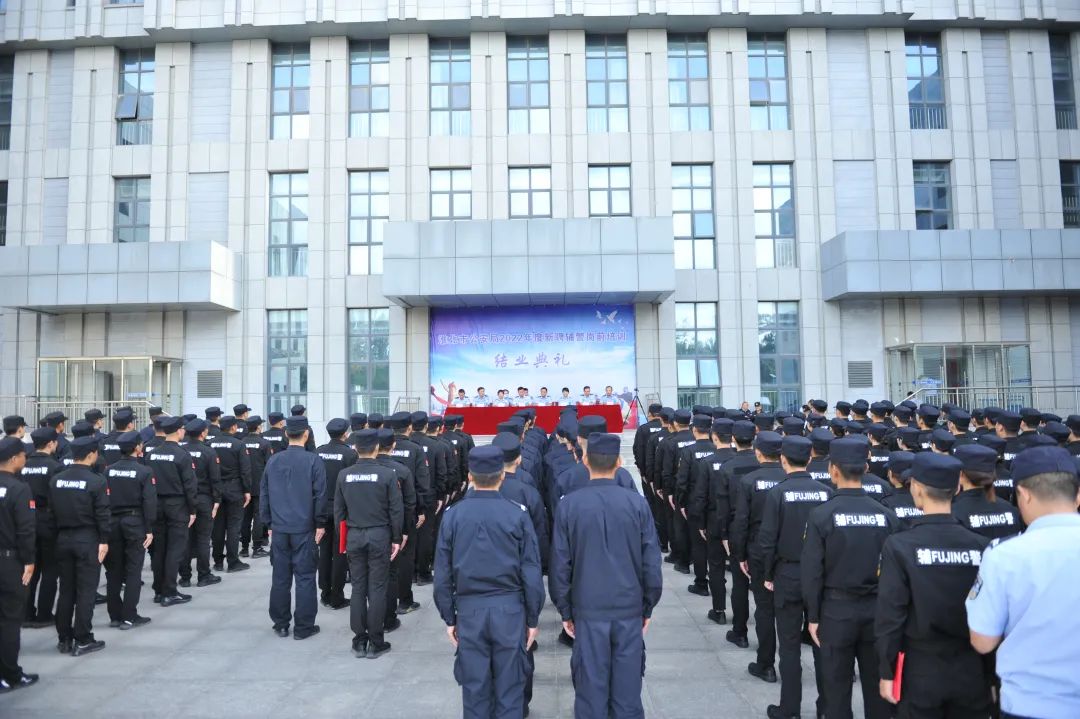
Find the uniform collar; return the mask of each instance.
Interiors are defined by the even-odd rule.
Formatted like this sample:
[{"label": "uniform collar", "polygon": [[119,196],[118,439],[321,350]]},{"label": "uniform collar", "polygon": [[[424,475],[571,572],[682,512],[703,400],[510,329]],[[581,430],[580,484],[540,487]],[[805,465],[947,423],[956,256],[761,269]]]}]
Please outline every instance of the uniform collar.
[{"label": "uniform collar", "polygon": [[951,514],[924,514],[911,519],[911,524],[960,524],[959,520]]},{"label": "uniform collar", "polygon": [[846,488],[833,490],[836,495],[845,496],[867,496],[865,490],[861,488]]},{"label": "uniform collar", "polygon": [[472,487],[470,490],[470,494],[473,498],[484,499],[493,499],[502,497],[501,493],[497,490],[491,489],[480,489],[476,487]]},{"label": "uniform collar", "polygon": [[809,473],[803,469],[799,471],[794,472],[785,475],[785,481],[789,481],[793,480],[802,479],[812,480],[813,479]]}]

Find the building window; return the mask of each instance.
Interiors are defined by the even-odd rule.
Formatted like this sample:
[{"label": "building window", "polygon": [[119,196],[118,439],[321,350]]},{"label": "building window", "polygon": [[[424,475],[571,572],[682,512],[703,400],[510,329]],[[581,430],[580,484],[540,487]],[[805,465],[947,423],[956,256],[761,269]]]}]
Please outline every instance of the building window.
[{"label": "building window", "polygon": [[[717,338],[717,308],[714,302],[689,302],[675,304],[677,376],[680,406],[690,406],[683,403],[682,395],[692,393],[702,403],[696,393],[704,391],[718,395],[720,386],[719,361]],[[719,399],[706,403],[717,404]]]},{"label": "building window", "polygon": [[1080,162],[1060,162],[1060,168],[1062,192],[1063,219],[1065,228],[1080,228]]},{"label": "building window", "polygon": [[350,189],[349,220],[349,245],[350,249],[349,274],[381,274],[383,270],[382,253],[385,224],[389,218],[389,171],[355,171],[349,173]]},{"label": "building window", "polygon": [[551,217],[551,167],[519,167],[509,169],[509,217],[514,218]]},{"label": "building window", "polygon": [[268,310],[268,362],[267,411],[278,411],[288,416],[290,408],[297,404],[306,404],[307,378],[307,310]]},{"label": "building window", "polygon": [[754,206],[757,268],[777,267],[797,267],[797,259],[795,235],[795,211],[793,193],[792,165],[779,163],[766,164],[754,164],[753,169],[753,202]]},{"label": "building window", "polygon": [[910,125],[911,129],[943,129],[947,127],[944,93],[940,36],[935,34],[907,34],[905,45],[907,84]]},{"label": "building window", "polygon": [[[144,2],[144,0],[108,0],[107,4],[112,5],[142,5]],[[74,0],[69,0],[68,5],[73,7],[75,3],[74,4]]]},{"label": "building window", "polygon": [[151,179],[147,177],[115,178],[115,189],[114,240],[119,243],[149,242],[150,206],[150,195]]},{"label": "building window", "polygon": [[471,219],[471,170],[467,168],[462,169],[433,169],[430,174],[431,184],[431,220],[446,220]]},{"label": "building window", "polygon": [[672,165],[672,217],[674,232],[675,269],[712,269],[715,265],[715,233],[713,209],[712,166],[707,164],[693,165]]},{"label": "building window", "polygon": [[309,135],[310,79],[310,51],[307,45],[297,44],[273,45],[272,52],[272,114],[271,139],[307,139]]},{"label": "building window", "polygon": [[1049,39],[1055,108],[1056,125],[1058,129],[1077,129],[1077,120],[1075,100],[1075,88],[1072,64],[1070,42],[1070,36],[1066,34],[1051,34]]},{"label": "building window", "polygon": [[710,103],[707,40],[705,35],[671,35],[668,42],[668,76],[670,127],[671,131],[708,131],[710,127]]},{"label": "building window", "polygon": [[13,56],[0,57],[0,150],[9,150],[10,143],[13,85]]},{"label": "building window", "polygon": [[6,245],[6,227],[7,211],[8,189],[8,182],[0,182],[0,246]]},{"label": "building window", "polygon": [[117,123],[117,145],[135,145],[150,144],[152,139],[153,98],[154,88],[154,50],[150,48],[121,52],[118,94],[115,116]]},{"label": "building window", "polygon": [[350,115],[349,137],[389,137],[389,54],[387,41],[353,42],[350,49],[349,91]]},{"label": "building window", "polygon": [[951,228],[951,199],[949,162],[913,162],[914,197],[916,216],[916,229],[925,230],[942,230]]},{"label": "building window", "polygon": [[587,123],[588,133],[629,132],[628,72],[627,46],[625,36],[586,36]]},{"label": "building window", "polygon": [[268,248],[269,258],[269,276],[305,276],[307,267],[308,225],[308,173],[276,173],[270,175],[270,232]]},{"label": "building window", "polygon": [[763,405],[771,411],[783,410],[794,411],[801,406],[801,372],[799,322],[799,308],[797,302],[758,302],[758,313],[760,381]]},{"label": "building window", "polygon": [[630,165],[612,165],[610,166],[589,166],[589,208],[590,216],[629,216],[631,212]]},{"label": "building window", "polygon": [[430,80],[431,136],[468,136],[471,131],[471,62],[469,41],[465,39],[451,40],[432,40],[430,47]]},{"label": "building window", "polygon": [[760,130],[785,130],[790,129],[787,83],[786,38],[781,34],[749,34],[748,39],[748,68],[751,114],[751,129]]},{"label": "building window", "polygon": [[550,122],[549,52],[547,39],[543,37],[513,37],[507,40],[508,128],[509,134],[548,134]]},{"label": "building window", "polygon": [[348,309],[348,328],[349,352],[348,361],[349,413],[362,412],[367,413],[376,412],[385,414],[389,412],[389,340],[390,328],[388,308]]}]

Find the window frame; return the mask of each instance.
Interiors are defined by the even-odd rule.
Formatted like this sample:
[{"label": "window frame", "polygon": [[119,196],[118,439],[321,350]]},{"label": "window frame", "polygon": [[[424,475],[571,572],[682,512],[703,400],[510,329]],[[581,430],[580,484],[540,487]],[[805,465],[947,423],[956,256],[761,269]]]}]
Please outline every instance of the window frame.
[{"label": "window frame", "polygon": [[1062,191],[1063,228],[1080,228],[1080,161],[1060,161],[1060,171]]},{"label": "window frame", "polygon": [[[948,125],[946,88],[941,37],[940,33],[905,33],[905,71],[907,82],[907,94],[909,109],[909,125],[912,130],[923,129],[947,129]],[[928,82],[940,85],[940,100],[929,99]],[[936,61],[937,69],[928,75],[926,71],[927,58],[932,58]],[[918,61],[920,74],[912,76],[909,66],[916,57]],[[913,83],[917,83],[919,95],[918,100],[912,101]],[[933,51],[927,52],[927,47]]]},{"label": "window frame", "polygon": [[[781,33],[747,33],[748,86],[750,102],[750,126],[752,130],[791,130],[791,110],[789,80],[790,71],[788,59],[786,34]],[[757,59],[761,59],[763,73],[756,72],[754,67]],[[778,59],[781,66],[779,74],[774,73],[773,60]],[[783,92],[783,100],[775,98],[774,93],[782,88]],[[756,100],[755,95],[764,95]],[[759,47],[761,51],[755,51],[755,46]]]},{"label": "window frame", "polygon": [[[429,218],[433,221],[443,221],[466,220],[472,218],[472,196],[471,168],[429,168]],[[447,196],[448,215],[436,215],[435,210],[437,197]],[[449,190],[435,190],[437,174],[440,177],[442,173],[448,173],[449,183]],[[468,199],[468,213],[458,215],[456,209],[458,197],[465,195]],[[454,183],[463,177],[467,179],[468,189],[461,189]]]},{"label": "window frame", "polygon": [[1049,42],[1051,73],[1051,78],[1054,96],[1056,128],[1060,130],[1077,130],[1076,93],[1076,86],[1073,71],[1072,48],[1071,35],[1067,33],[1049,33]]},{"label": "window frame", "polygon": [[[153,116],[153,106],[156,62],[155,49],[152,47],[121,50],[119,54],[117,97],[114,109],[114,118],[116,122],[115,144],[123,146],[152,144]],[[135,92],[127,91],[126,85],[133,77],[135,81]],[[126,65],[135,65],[135,70],[125,70]]]},{"label": "window frame", "polygon": [[[589,217],[628,217],[633,215],[631,164],[598,164],[588,166]],[[625,170],[626,182],[625,186],[614,184],[612,180],[612,170],[618,171],[621,176]],[[623,196],[625,195],[625,211],[613,212],[614,200]],[[594,212],[594,200],[600,199],[602,195],[607,212]],[[605,183],[601,186],[594,185],[594,180],[602,175]]]},{"label": "window frame", "polygon": [[[763,401],[767,397],[772,405],[771,412],[783,409],[793,411],[799,408],[802,402],[801,310],[799,301],[759,301],[757,305],[758,327],[759,384]],[[783,362],[795,360],[794,368],[797,376],[795,382],[783,380]],[[772,352],[763,352],[762,337],[770,333],[774,333]],[[776,381],[768,383],[764,369],[764,361],[773,361],[773,376]],[[794,316],[794,323],[781,323],[781,306],[787,310],[786,316]],[[781,339],[789,346],[782,352]],[[772,318],[772,322],[763,322],[763,316]],[[785,339],[780,337],[781,332],[789,333]],[[786,397],[790,400],[784,404],[781,403],[781,399]],[[794,351],[789,347],[793,339],[795,347]],[[768,308],[764,314],[762,308]]]},{"label": "window frame", "polygon": [[[593,134],[619,132],[629,132],[629,92],[627,35],[589,34],[585,39],[587,132]],[[603,94],[603,101],[593,97],[594,92]],[[603,78],[593,73],[599,69],[603,69]],[[622,101],[618,98],[621,93]],[[613,93],[616,99],[612,100]]]},{"label": "window frame", "polygon": [[[268,193],[268,208],[267,277],[304,277],[307,273],[308,251],[308,222],[310,214],[309,202],[310,196],[309,177],[307,172],[282,172],[269,174]],[[286,217],[275,217],[275,200],[285,200]],[[275,228],[284,225],[286,242],[275,242]],[[288,191],[284,194],[278,191],[280,184],[278,178],[288,177]],[[294,242],[295,233],[302,225],[304,242]],[[302,194],[293,186],[302,178]],[[302,200],[298,205],[297,200]]]},{"label": "window frame", "polygon": [[[267,311],[266,374],[267,412],[279,411],[287,416],[291,407],[296,404],[306,404],[307,399],[308,367],[308,309],[278,309]],[[285,391],[274,391],[273,386],[274,366],[285,366]],[[275,365],[272,355],[276,341],[284,341],[286,362]],[[285,333],[275,333],[274,317],[284,315]],[[293,374],[293,368],[297,368],[297,377],[300,387],[293,389],[287,383]],[[295,331],[302,317],[303,332]],[[298,354],[302,354],[302,358],[299,362],[295,358]],[[276,326],[281,326],[280,319]]]},{"label": "window frame", "polygon": [[[390,325],[389,307],[367,307],[363,308],[347,308],[346,327],[347,351],[346,359],[347,413],[362,412],[366,413],[379,412],[385,414],[389,412]],[[364,366],[369,385],[366,389],[356,389],[353,383],[353,366]],[[359,341],[359,346],[366,347],[366,359],[353,358],[354,341]],[[364,312],[366,331],[357,332],[353,330],[359,323],[353,317],[359,317]],[[386,388],[373,386],[379,377],[380,371],[385,379]],[[385,346],[385,357],[375,357],[378,345]],[[386,332],[376,330],[376,323],[382,323]],[[376,311],[380,314],[380,319],[374,319]],[[376,339],[384,341],[377,344]]]},{"label": "window frame", "polygon": [[[371,40],[369,41],[351,41],[349,48],[348,86],[349,90],[349,137],[389,137],[390,115],[390,74],[389,45],[388,41]],[[358,69],[366,65],[367,83],[355,82]],[[376,74],[385,76],[385,82],[376,82]],[[367,109],[362,108],[364,96],[367,101]]]},{"label": "window frame", "polygon": [[[508,170],[508,217],[512,219],[545,218],[552,218],[552,211],[551,166],[510,166]],[[524,196],[528,211],[524,214],[514,212],[514,196]],[[515,189],[514,184],[515,173],[519,176],[525,175],[527,183],[524,189]],[[537,197],[546,197],[546,212],[535,212]],[[546,186],[536,186],[534,182],[534,175],[546,173]]]},{"label": "window frame", "polygon": [[[310,139],[310,108],[311,86],[310,74],[311,70],[310,45],[302,43],[279,43],[271,46],[270,79],[270,140],[295,139]],[[289,80],[287,84],[278,85],[278,71],[288,68]],[[302,71],[308,79],[302,85],[296,82],[297,71]],[[279,97],[288,97],[286,110],[279,109],[278,101]],[[279,121],[283,118],[288,118],[288,131],[279,128]],[[307,108],[302,110],[297,107]]]},{"label": "window frame", "polygon": [[[711,132],[711,97],[708,37],[704,34],[668,34],[668,88],[669,128],[671,132]],[[699,94],[704,89],[704,100],[695,102],[695,88]],[[685,101],[673,101],[680,88]],[[676,118],[684,118],[685,122],[677,121]],[[705,71],[701,75],[702,65]]]},{"label": "window frame", "polygon": [[[468,38],[431,39],[429,48],[429,134],[433,137],[455,136],[466,137],[471,136],[471,46]],[[436,64],[447,64],[445,81],[436,81]],[[455,89],[464,93],[467,100],[464,106],[459,106],[455,100]],[[455,70],[465,67],[465,77],[455,79]],[[441,88],[445,88],[446,99],[444,105],[436,96],[441,93]]]},{"label": "window frame", "polygon": [[[719,310],[717,302],[675,302],[675,336],[676,380],[679,393],[694,391],[709,390],[719,392],[722,386],[720,370],[719,335]],[[702,378],[708,374],[703,370],[703,364],[711,363],[716,382],[702,382]],[[692,362],[694,378],[692,383],[684,382],[683,371],[689,371]],[[688,312],[692,317],[692,325],[679,317]],[[711,333],[712,349],[708,350],[708,337]],[[711,322],[702,312],[706,315],[711,314]],[[688,349],[692,340],[692,352]]]},{"label": "window frame", "polygon": [[[761,268],[798,267],[797,207],[795,201],[794,163],[753,163],[753,200],[756,267]],[[784,204],[777,205],[777,191],[786,189],[789,193],[791,209],[786,210]],[[759,232],[759,216],[769,215],[770,233]],[[777,168],[787,168],[788,184],[777,184]],[[765,189],[769,190],[769,207],[760,207],[758,201]],[[761,184],[759,168],[768,168],[769,184]],[[791,234],[782,232],[786,215],[790,217]],[[762,261],[766,250],[766,243],[768,243],[771,259],[768,263]]]},{"label": "window frame", "polygon": [[[149,242],[152,186],[150,176],[118,176],[113,178],[114,182],[113,242],[119,244]],[[121,203],[133,204],[135,213],[126,215],[133,220],[129,222],[121,222]],[[132,234],[132,239],[121,239],[122,229],[129,229]],[[122,194],[122,189],[129,186],[133,189],[130,194]],[[139,207],[142,203],[146,207]],[[141,234],[143,239],[137,238]],[[145,218],[142,217],[145,209]]]},{"label": "window frame", "polygon": [[[348,176],[348,215],[349,275],[366,275],[383,274],[382,254],[384,239],[385,225],[389,218],[390,195],[389,190],[389,170],[380,169],[350,170]],[[357,198],[366,198],[367,212],[361,213],[357,211],[362,203]],[[363,226],[363,240],[358,240],[355,233],[361,222]],[[360,184],[359,179],[366,175],[366,189],[357,189]],[[376,205],[385,204],[385,212],[377,211]]]},{"label": "window frame", "polygon": [[[547,36],[511,36],[506,38],[507,54],[507,134],[550,134],[550,51]],[[524,64],[525,80],[514,80],[512,64]],[[543,87],[544,102],[533,102],[534,89],[539,93],[539,87]],[[515,89],[523,91],[525,96],[524,104],[514,98]],[[523,120],[525,130],[517,129]],[[534,72],[539,75],[534,80]],[[522,118],[515,122],[515,117]]]},{"label": "window frame", "polygon": [[14,71],[14,56],[10,55],[0,56],[0,150],[9,150],[11,133],[12,119]]},{"label": "window frame", "polygon": [[[711,163],[672,164],[672,217],[674,237],[675,269],[716,269],[716,226],[714,205],[713,168]],[[688,216],[690,234],[679,234],[680,217]],[[709,232],[698,232],[698,218],[708,216]],[[689,196],[689,210],[678,209],[683,205],[679,199],[684,193]],[[689,263],[683,261],[680,248],[685,245],[689,245]],[[708,185],[699,184],[701,169],[707,174]],[[681,182],[678,177],[685,171],[689,180],[688,184]],[[707,200],[708,208],[697,208],[698,201]]]},{"label": "window frame", "polygon": [[[917,230],[946,230],[954,228],[953,205],[951,195],[951,169],[949,161],[912,161],[914,201],[914,206]],[[935,189],[945,188],[945,209],[935,206],[934,201],[937,195]],[[930,204],[920,203],[920,188],[926,188],[930,200]],[[925,174],[944,171],[944,181],[935,180],[933,176]],[[920,219],[930,217],[930,226],[920,226]],[[936,220],[943,216],[945,220],[945,226],[939,226]],[[920,174],[924,175],[927,179],[920,181]]]},{"label": "window frame", "polygon": [[8,192],[9,185],[8,181],[0,181],[0,246],[6,246],[6,231],[8,203]]}]

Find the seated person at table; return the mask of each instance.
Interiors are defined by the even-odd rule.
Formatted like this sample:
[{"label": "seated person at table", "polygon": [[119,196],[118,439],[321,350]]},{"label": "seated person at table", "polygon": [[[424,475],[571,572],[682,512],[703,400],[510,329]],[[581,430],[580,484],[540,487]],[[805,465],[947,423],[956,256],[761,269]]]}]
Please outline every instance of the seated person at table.
[{"label": "seated person at table", "polygon": [[526,387],[520,386],[517,389],[517,395],[513,400],[513,406],[529,406],[534,404],[533,398],[530,396]]},{"label": "seated person at table", "polygon": [[486,395],[484,387],[478,387],[476,396],[472,399],[472,406],[483,407],[492,406],[492,401],[490,397]]},{"label": "seated person at table", "polygon": [[594,405],[598,403],[598,399],[597,396],[592,394],[590,386],[587,385],[583,387],[583,391],[576,403],[583,405]]},{"label": "seated person at table", "polygon": [[558,406],[568,406],[574,404],[574,399],[570,395],[570,391],[568,387],[563,387],[561,391],[561,397],[557,401]]},{"label": "seated person at table", "polygon": [[498,407],[504,407],[511,406],[511,403],[507,397],[507,390],[503,389],[499,389],[497,392],[497,397],[491,404],[491,406]]},{"label": "seated person at table", "polygon": [[606,405],[618,405],[622,403],[619,397],[613,394],[613,387],[609,385],[605,387],[605,393],[599,399],[599,404]]},{"label": "seated person at table", "polygon": [[451,406],[460,407],[470,406],[470,401],[467,397],[464,389],[459,389],[456,397],[452,399]]},{"label": "seated person at table", "polygon": [[541,406],[548,406],[556,403],[555,398],[549,396],[547,387],[541,387],[539,396],[534,399],[534,404]]}]

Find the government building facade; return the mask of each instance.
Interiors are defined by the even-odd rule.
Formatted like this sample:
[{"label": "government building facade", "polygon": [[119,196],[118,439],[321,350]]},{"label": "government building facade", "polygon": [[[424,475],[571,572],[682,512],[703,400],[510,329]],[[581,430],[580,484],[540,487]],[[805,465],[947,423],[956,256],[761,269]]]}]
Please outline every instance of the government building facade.
[{"label": "government building facade", "polygon": [[[0,403],[32,419],[52,408],[157,404],[174,413],[245,401],[263,415],[301,403],[315,423],[356,411],[385,412],[447,394],[432,371],[433,324],[440,313],[525,317],[578,306],[605,322],[614,306],[630,325],[630,379],[615,388],[675,402],[795,408],[811,397],[953,400],[968,406],[1026,404],[1074,412],[1080,383],[1080,3],[1069,0],[620,0],[6,0],[0,19],[0,196],[6,210],[0,241]],[[518,374],[494,375],[488,390],[525,384],[533,395],[545,378],[531,355]],[[597,366],[592,388],[611,384]],[[560,343],[560,332],[537,332],[545,342]],[[448,340],[477,343],[467,331]]]}]

